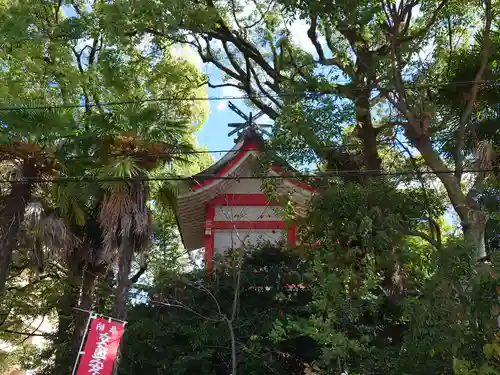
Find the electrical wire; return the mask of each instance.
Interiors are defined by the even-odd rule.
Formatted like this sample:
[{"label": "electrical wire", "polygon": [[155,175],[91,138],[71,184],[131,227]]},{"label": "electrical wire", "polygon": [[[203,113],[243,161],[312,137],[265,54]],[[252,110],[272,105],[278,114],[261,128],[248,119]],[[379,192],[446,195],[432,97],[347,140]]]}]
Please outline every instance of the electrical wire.
[{"label": "electrical wire", "polygon": [[[316,91],[314,92],[288,92],[277,94],[270,94],[258,93],[253,95],[231,96],[183,97],[171,97],[155,98],[136,100],[116,101],[101,103],[66,104],[47,106],[18,106],[0,107],[0,111],[44,110],[55,109],[71,109],[95,107],[124,105],[154,102],[168,102],[191,101],[211,101],[234,100],[244,100],[274,98],[295,97],[302,97],[306,98],[324,95],[336,95],[336,92],[326,91]],[[405,85],[409,89],[415,89],[439,87],[467,85],[474,83],[476,81],[458,81],[456,82],[447,82],[427,84],[423,84]],[[484,83],[489,83],[500,84],[500,80],[485,80]],[[360,90],[366,90],[363,88],[349,88],[353,91]],[[386,87],[385,90],[391,90]]]},{"label": "electrical wire", "polygon": [[[393,176],[416,175],[418,172],[413,169],[392,171],[370,170],[344,170],[328,171],[321,174],[306,174],[294,173],[279,175],[258,174],[251,176],[219,176],[211,174],[202,174],[189,177],[176,175],[163,177],[135,176],[129,177],[111,177],[77,176],[51,177],[46,178],[40,177],[27,177],[16,179],[1,179],[0,183],[8,183],[12,184],[21,183],[55,183],[78,182],[119,182],[142,181],[197,181],[197,179],[222,180],[237,180],[264,179],[289,179],[293,178],[302,179],[323,179],[328,177],[345,176]],[[462,173],[483,173],[496,171],[498,169],[492,168],[483,169],[464,169]],[[445,170],[441,171],[418,171],[419,174],[445,174],[456,173],[451,170]]]},{"label": "electrical wire", "polygon": [[[256,148],[234,149],[197,150],[174,150],[166,152],[156,153],[154,154],[158,156],[181,155],[194,155],[201,154],[224,153],[237,153],[241,151],[283,151],[279,148],[275,147],[267,147],[263,149]],[[285,151],[289,152],[298,151],[313,151],[317,152],[322,150],[326,151],[331,150],[349,150],[349,148],[354,147],[361,146],[361,143],[345,143],[338,145],[314,147],[307,147],[287,148]],[[65,160],[81,160],[96,159],[96,156],[90,156],[77,155],[73,156],[69,156],[65,157]],[[396,141],[392,140],[387,140],[385,141],[379,141],[377,144],[381,146],[393,145]],[[442,138],[436,138],[431,140],[431,143],[445,142],[449,140],[449,137],[444,137]],[[399,141],[397,142],[406,145],[412,145],[412,143],[408,141]]]}]

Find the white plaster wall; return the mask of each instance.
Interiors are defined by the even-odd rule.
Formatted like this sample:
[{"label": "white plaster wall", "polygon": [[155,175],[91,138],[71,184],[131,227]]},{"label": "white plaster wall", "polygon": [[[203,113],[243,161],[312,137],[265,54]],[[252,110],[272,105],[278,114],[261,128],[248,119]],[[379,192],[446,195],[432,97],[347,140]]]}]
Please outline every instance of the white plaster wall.
[{"label": "white plaster wall", "polygon": [[244,248],[258,245],[263,242],[268,242],[274,244],[278,243],[281,240],[286,240],[286,230],[214,230],[214,254],[219,255],[231,248]]},{"label": "white plaster wall", "polygon": [[[233,181],[233,182],[229,188],[225,193],[247,194],[254,193],[262,193],[261,182],[259,179],[242,179],[238,181],[238,180]],[[241,174],[244,175],[245,173]]]},{"label": "white plaster wall", "polygon": [[283,209],[278,206],[215,206],[215,215],[214,220],[217,221],[279,221],[283,220]]}]

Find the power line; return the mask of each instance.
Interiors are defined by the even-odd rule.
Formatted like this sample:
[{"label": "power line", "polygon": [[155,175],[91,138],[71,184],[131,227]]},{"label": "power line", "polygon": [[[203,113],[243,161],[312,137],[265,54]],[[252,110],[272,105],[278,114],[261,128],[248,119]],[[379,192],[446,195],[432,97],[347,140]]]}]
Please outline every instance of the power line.
[{"label": "power line", "polygon": [[[66,104],[46,106],[18,106],[0,107],[0,111],[44,110],[55,109],[71,109],[95,107],[108,106],[127,105],[154,102],[169,102],[192,101],[211,101],[234,100],[243,100],[294,97],[302,97],[306,98],[324,95],[337,95],[337,93],[326,90],[321,91],[307,92],[287,92],[276,94],[272,94],[258,93],[253,95],[231,96],[183,97],[169,97],[132,100],[116,101],[101,103],[71,104]],[[476,82],[474,81],[458,81],[456,82],[447,82],[427,84],[421,84],[405,85],[409,89],[416,89],[453,86],[468,85]],[[500,80],[485,80],[484,83],[491,83],[500,84]],[[357,88],[353,87],[348,89],[352,91],[363,90],[366,88]],[[391,88],[385,88],[387,91]]]},{"label": "power line", "polygon": [[[202,174],[190,177],[176,175],[164,177],[151,177],[145,176],[123,177],[111,177],[77,176],[53,177],[48,178],[36,177],[28,177],[16,179],[6,179],[0,180],[0,183],[55,183],[78,182],[119,182],[142,181],[192,181],[197,182],[197,179],[204,180],[237,180],[264,179],[321,179],[329,177],[362,176],[371,176],[375,177],[382,176],[396,176],[426,174],[445,174],[456,173],[452,170],[434,171],[416,171],[412,169],[392,171],[368,170],[360,170],[328,171],[321,174],[307,174],[293,173],[276,176],[264,174],[260,175],[246,176],[219,176],[211,174]],[[495,171],[498,169],[492,168],[486,169],[466,169],[462,171],[465,173],[482,173]]]},{"label": "power line", "polygon": [[[362,146],[362,143],[344,143],[344,144],[328,146],[310,147],[306,147],[288,148],[283,150],[277,147],[267,147],[263,149],[256,148],[234,149],[199,150],[174,150],[167,152],[155,153],[154,155],[158,156],[181,155],[195,155],[200,154],[223,153],[237,153],[243,151],[286,151],[288,152],[292,151],[313,151],[317,152],[322,150],[326,151],[331,150],[346,150],[352,147]],[[89,160],[96,159],[99,157],[93,156],[87,156],[79,155],[77,156],[68,156],[64,158],[67,160]],[[387,146],[395,144],[395,141],[391,140],[387,140],[376,143],[381,146]],[[430,141],[435,143],[449,140],[449,138],[437,138]],[[412,143],[408,141],[399,141],[401,144],[412,145]]]}]

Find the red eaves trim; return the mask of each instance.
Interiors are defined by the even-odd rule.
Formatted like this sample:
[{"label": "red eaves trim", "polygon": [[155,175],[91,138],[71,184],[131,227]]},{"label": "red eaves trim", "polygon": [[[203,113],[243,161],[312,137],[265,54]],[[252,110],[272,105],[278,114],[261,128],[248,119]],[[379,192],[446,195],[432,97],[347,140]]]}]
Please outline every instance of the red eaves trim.
[{"label": "red eaves trim", "polygon": [[254,142],[249,142],[244,144],[241,149],[237,151],[239,153],[235,157],[228,162],[221,171],[214,175],[214,179],[210,178],[200,182],[192,187],[190,190],[195,191],[216,181],[216,177],[222,177],[234,167],[250,150],[255,150],[259,148],[258,144]]},{"label": "red eaves trim", "polygon": [[207,270],[212,270],[212,265],[214,253],[214,234],[212,229],[213,227],[213,220],[215,216],[215,207],[209,205],[207,206],[206,225],[206,230],[210,225],[210,234],[205,233],[205,265]]},{"label": "red eaves trim", "polygon": [[[310,186],[305,183],[298,181],[291,180],[287,178],[286,173],[281,172],[281,167],[278,165],[274,165],[270,168],[274,171],[279,174],[288,181],[294,185],[302,189],[312,192],[317,192],[317,189],[314,188]],[[290,175],[293,177],[293,174]]]},{"label": "red eaves trim", "polygon": [[269,201],[265,194],[235,194],[227,194],[219,195],[208,203],[212,205],[231,206],[266,206],[277,205],[277,203],[273,203]]},{"label": "red eaves trim", "polygon": [[285,223],[282,221],[213,221],[213,225],[212,228],[217,229],[259,229],[263,230],[268,229],[268,230],[281,229],[285,229]]}]

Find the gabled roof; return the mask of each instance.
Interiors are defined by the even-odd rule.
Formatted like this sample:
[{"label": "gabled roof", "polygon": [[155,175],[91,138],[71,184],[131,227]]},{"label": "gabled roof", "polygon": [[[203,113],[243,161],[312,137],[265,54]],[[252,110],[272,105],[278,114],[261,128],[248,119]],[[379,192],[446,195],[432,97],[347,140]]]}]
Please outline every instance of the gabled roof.
[{"label": "gabled roof", "polygon": [[[246,144],[246,150],[262,150],[265,146],[265,142],[261,135],[251,128],[249,128],[239,136],[235,141],[235,146],[214,164],[197,174],[192,176],[193,179],[190,185],[197,185],[196,181],[201,182],[211,179],[206,175],[217,175],[231,160],[235,158],[240,151],[244,149]],[[254,146],[254,148],[249,147],[247,146]]]},{"label": "gabled roof", "polygon": [[[251,128],[247,128],[238,138],[234,147],[218,161],[204,171],[192,176],[188,186],[189,190],[178,196],[176,208],[177,221],[185,248],[191,250],[204,247],[204,225],[206,218],[206,203],[228,190],[236,181],[230,177],[237,177],[255,168],[259,156],[264,152],[273,159],[273,167],[269,171],[269,175],[282,176],[281,169],[291,170],[290,166],[265,149],[265,140]],[[279,188],[284,193],[292,193],[298,201],[304,202],[310,198],[314,189],[307,185],[284,179]]]}]

